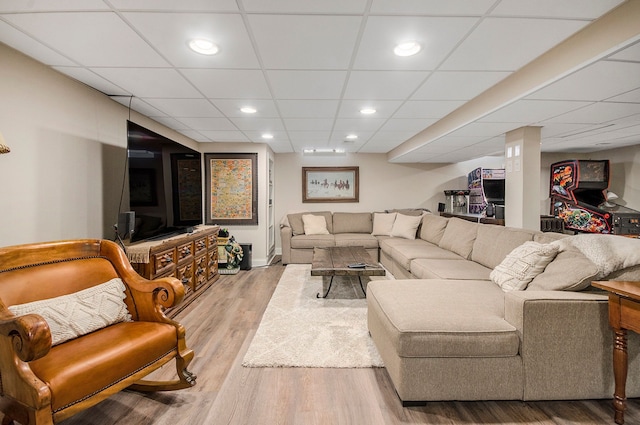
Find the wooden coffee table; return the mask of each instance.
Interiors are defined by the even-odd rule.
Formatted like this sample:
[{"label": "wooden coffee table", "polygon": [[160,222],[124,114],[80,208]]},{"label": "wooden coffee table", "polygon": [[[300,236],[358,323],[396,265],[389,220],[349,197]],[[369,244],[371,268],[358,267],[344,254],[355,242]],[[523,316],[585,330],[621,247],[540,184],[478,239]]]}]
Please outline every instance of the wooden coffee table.
[{"label": "wooden coffee table", "polygon": [[[366,298],[366,292],[363,287],[362,276],[385,276],[385,269],[379,265],[377,261],[361,246],[354,246],[352,247],[342,247],[314,248],[312,261],[311,276],[316,276],[331,277],[329,286],[324,295],[317,294],[317,298],[326,298],[331,288],[335,276],[358,276],[361,288]],[[351,268],[348,266],[359,263],[367,265],[362,268]]]}]

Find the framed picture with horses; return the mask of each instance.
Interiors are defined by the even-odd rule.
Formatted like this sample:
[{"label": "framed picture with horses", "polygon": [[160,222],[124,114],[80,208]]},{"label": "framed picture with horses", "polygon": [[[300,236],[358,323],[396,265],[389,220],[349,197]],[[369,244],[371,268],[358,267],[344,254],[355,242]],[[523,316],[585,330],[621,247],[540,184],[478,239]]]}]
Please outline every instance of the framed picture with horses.
[{"label": "framed picture with horses", "polygon": [[359,167],[355,166],[351,167],[302,167],[302,199],[304,203],[329,202],[359,202]]}]

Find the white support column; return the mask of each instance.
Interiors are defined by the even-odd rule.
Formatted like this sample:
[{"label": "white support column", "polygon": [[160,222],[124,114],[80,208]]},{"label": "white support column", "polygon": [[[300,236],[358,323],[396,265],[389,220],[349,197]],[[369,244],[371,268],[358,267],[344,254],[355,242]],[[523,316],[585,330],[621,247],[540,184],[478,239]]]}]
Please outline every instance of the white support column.
[{"label": "white support column", "polygon": [[506,171],[505,192],[505,222],[506,226],[536,230],[540,229],[540,213],[539,209],[540,195],[540,151],[541,127],[523,127],[506,133],[505,142],[505,167]]}]

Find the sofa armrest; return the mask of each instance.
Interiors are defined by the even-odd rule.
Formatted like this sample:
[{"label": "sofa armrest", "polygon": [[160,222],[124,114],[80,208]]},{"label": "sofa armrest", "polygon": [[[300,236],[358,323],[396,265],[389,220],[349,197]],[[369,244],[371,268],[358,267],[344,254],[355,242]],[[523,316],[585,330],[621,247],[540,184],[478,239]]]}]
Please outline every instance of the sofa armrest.
[{"label": "sofa armrest", "polygon": [[[524,400],[565,399],[584,399],[610,397],[613,391],[614,385],[612,366],[612,349],[613,335],[608,322],[608,297],[600,293],[557,291],[514,291],[505,293],[505,319],[516,328],[520,339],[520,354],[523,360],[525,381]],[[638,394],[638,382],[631,383],[630,378],[629,389],[631,394]],[[638,363],[637,353],[630,353],[630,362]]]},{"label": "sofa armrest", "polygon": [[291,239],[293,235],[292,227],[284,226],[280,230],[281,241],[282,255],[282,263],[285,265],[291,263]]}]

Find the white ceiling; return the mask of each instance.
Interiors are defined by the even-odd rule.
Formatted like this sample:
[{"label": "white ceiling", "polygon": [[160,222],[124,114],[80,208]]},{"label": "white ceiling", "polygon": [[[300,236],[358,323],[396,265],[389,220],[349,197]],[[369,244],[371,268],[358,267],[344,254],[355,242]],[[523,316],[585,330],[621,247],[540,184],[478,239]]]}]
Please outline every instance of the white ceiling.
[{"label": "white ceiling", "polygon": [[[0,41],[96,89],[199,142],[267,142],[275,152],[300,152],[306,148],[345,148],[350,152],[385,153],[406,145],[406,141],[466,103],[625,1],[617,0],[97,0],[0,0]],[[586,152],[640,143],[640,44],[635,37],[615,51],[532,93],[525,93],[494,112],[489,111],[454,131],[433,139],[414,138],[411,150],[388,158],[396,162],[455,162],[503,152],[505,132],[527,125],[542,126],[542,152]],[[186,43],[193,37],[208,37],[221,48],[216,56],[203,56],[189,50]],[[407,39],[419,40],[424,47],[418,55],[403,58],[392,55],[394,44]],[[259,112],[249,116],[239,111],[244,105],[253,105]],[[358,111],[367,105],[376,109],[376,115],[362,116]],[[355,142],[344,142],[350,133],[359,135]],[[265,131],[275,135],[270,141],[261,138]]]}]

